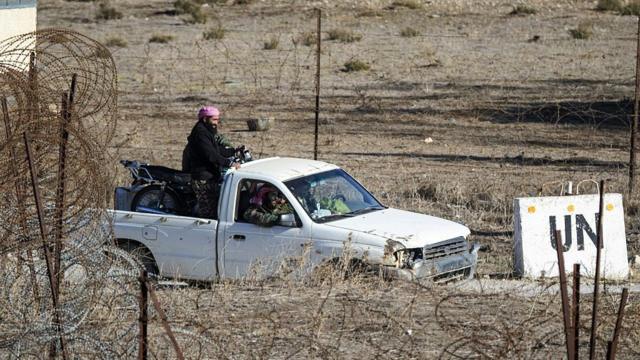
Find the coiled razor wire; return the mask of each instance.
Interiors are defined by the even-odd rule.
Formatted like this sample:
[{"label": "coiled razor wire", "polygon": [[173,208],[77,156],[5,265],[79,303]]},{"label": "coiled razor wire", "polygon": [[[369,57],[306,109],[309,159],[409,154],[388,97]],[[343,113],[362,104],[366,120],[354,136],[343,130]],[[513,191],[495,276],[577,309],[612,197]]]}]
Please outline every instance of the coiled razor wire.
[{"label": "coiled razor wire", "polygon": [[[63,322],[62,329],[70,353],[95,358],[114,358],[132,354],[131,349],[136,343],[138,304],[137,294],[139,266],[131,256],[122,250],[103,244],[109,235],[104,226],[94,222],[73,233],[75,237],[67,239],[61,262],[64,282],[60,286],[61,290],[58,310]],[[51,341],[57,338],[57,330],[49,300],[49,286],[44,258],[34,257],[31,262],[24,261],[18,266],[18,256],[4,257],[2,276],[0,278],[0,308],[6,309],[0,329],[0,349],[21,358],[27,349],[45,349]],[[30,276],[29,265],[35,269],[35,285]],[[38,288],[39,297],[33,295],[33,288]]]},{"label": "coiled razor wire", "polygon": [[[130,254],[112,245],[111,216],[104,210],[113,191],[112,176],[106,170],[108,148],[115,132],[117,104],[117,78],[115,64],[109,51],[98,42],[73,31],[49,29],[13,37],[0,43],[0,100],[4,105],[0,117],[0,173],[0,320],[0,353],[9,358],[40,358],[54,347],[60,355],[63,341],[66,353],[75,358],[117,359],[135,357],[138,350],[138,320],[141,264]],[[60,278],[57,306],[53,306],[51,282],[44,249],[57,246],[57,240],[62,243],[59,260]],[[173,350],[159,325],[150,322],[150,352],[157,357],[171,356]],[[175,336],[201,358],[211,344],[208,340],[187,330],[176,329]],[[41,234],[34,186],[39,190],[45,233]],[[31,182],[31,164],[36,168],[36,185]],[[26,137],[28,133],[31,158],[27,158]],[[158,314],[150,308],[149,319],[158,319]],[[64,182],[60,175],[64,164]],[[65,200],[60,207],[61,192]],[[63,128],[69,136],[65,141]]]},{"label": "coiled razor wire", "polygon": [[[17,36],[0,43],[0,100],[4,99],[7,108],[0,115],[0,236],[0,352],[11,358],[39,358],[48,351],[50,345],[63,336],[67,353],[80,358],[117,358],[134,355],[137,330],[137,303],[139,266],[130,255],[110,245],[112,239],[109,216],[104,210],[112,190],[111,175],[105,171],[107,148],[115,132],[117,103],[117,80],[115,64],[108,50],[97,42],[73,31],[52,29]],[[50,285],[36,209],[36,200],[33,192],[23,133],[29,134],[33,151],[32,161],[37,171],[37,183],[43,207],[44,237],[46,243],[53,246],[58,228],[63,247],[60,257],[60,279],[57,309],[52,306]],[[63,216],[57,206],[63,124],[67,118],[66,130],[69,135],[66,144]],[[71,84],[75,76],[75,92]]]}]

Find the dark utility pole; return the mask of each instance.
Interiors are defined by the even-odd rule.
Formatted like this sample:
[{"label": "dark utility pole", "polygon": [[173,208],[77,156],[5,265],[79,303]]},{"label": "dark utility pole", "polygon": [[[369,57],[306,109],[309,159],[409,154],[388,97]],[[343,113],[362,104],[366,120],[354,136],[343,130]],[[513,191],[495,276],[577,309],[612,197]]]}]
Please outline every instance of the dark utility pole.
[{"label": "dark utility pole", "polygon": [[629,169],[629,182],[628,186],[629,190],[629,201],[633,198],[635,178],[636,156],[636,142],[638,127],[639,98],[640,86],[640,80],[639,76],[640,68],[640,16],[638,22],[637,48],[636,63],[636,76],[634,110],[634,115],[631,124],[631,139]]},{"label": "dark utility pole", "polygon": [[317,62],[316,75],[316,102],[315,113],[314,152],[314,160],[317,160],[318,156],[318,136],[319,126],[320,86],[320,69],[321,47],[321,10],[317,8],[317,43],[316,58]]}]

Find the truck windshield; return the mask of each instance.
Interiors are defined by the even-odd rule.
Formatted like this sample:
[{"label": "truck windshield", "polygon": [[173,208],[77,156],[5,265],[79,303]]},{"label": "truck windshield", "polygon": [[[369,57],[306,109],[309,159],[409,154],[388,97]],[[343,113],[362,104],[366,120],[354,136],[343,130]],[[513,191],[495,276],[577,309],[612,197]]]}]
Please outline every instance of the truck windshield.
[{"label": "truck windshield", "polygon": [[386,208],[381,204],[361,185],[342,169],[333,170],[296,179],[284,183],[314,222],[326,222],[348,217],[356,216],[361,214]]}]

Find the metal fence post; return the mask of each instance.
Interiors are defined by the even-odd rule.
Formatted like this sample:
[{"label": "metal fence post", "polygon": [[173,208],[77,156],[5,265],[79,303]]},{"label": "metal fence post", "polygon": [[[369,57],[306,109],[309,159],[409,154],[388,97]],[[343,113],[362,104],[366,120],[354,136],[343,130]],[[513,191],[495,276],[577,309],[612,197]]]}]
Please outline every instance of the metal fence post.
[{"label": "metal fence post", "polygon": [[59,155],[58,164],[58,176],[56,190],[56,215],[55,238],[54,271],[56,275],[56,284],[59,292],[59,285],[62,281],[61,262],[61,256],[63,247],[62,236],[63,238],[65,197],[66,181],[66,168],[67,146],[69,136],[68,129],[68,125],[70,120],[76,89],[77,75],[73,73],[69,95],[63,93],[60,133]]},{"label": "metal fence post", "polygon": [[140,313],[139,320],[139,337],[138,360],[146,360],[148,357],[148,287],[147,285],[148,275],[146,270],[142,270],[139,279],[140,285],[139,308]]},{"label": "metal fence post", "polygon": [[634,112],[633,118],[631,124],[630,156],[629,165],[629,182],[628,186],[629,192],[629,199],[632,199],[634,194],[635,182],[636,153],[637,141],[638,122],[640,82],[639,74],[640,70],[640,17],[638,17],[637,53],[636,56],[636,78],[635,89]]},{"label": "metal fence post", "polygon": [[148,292],[154,306],[160,317],[161,323],[174,348],[174,350],[176,353],[176,358],[180,360],[184,360],[184,356],[174,335],[168,322],[167,316],[166,315],[160,304],[154,289],[153,286],[148,286]]},{"label": "metal fence post", "polygon": [[600,180],[600,194],[599,213],[597,229],[597,241],[596,262],[595,275],[593,308],[592,309],[591,329],[590,342],[590,355],[589,359],[592,360],[595,358],[596,336],[597,325],[598,307],[599,292],[600,272],[601,249],[603,246],[603,217],[605,184],[605,180]]},{"label": "metal fence post", "polygon": [[562,304],[563,318],[565,334],[565,340],[568,359],[573,360],[574,359],[573,352],[573,345],[570,316],[571,310],[569,307],[567,286],[565,269],[563,251],[564,253],[564,247],[561,238],[562,238],[560,230],[556,230],[555,235],[556,250],[557,254],[561,296]]},{"label": "metal fence post", "polygon": [[318,142],[319,122],[320,100],[320,72],[321,50],[321,9],[317,9],[317,38],[316,61],[316,93],[315,116],[314,146],[314,160],[317,160],[318,156]]},{"label": "metal fence post", "polygon": [[[37,169],[31,149],[29,134],[25,132],[23,135],[27,157],[30,169],[31,179],[36,206],[37,214],[45,259],[46,263],[48,276],[50,285],[53,305],[54,317],[56,324],[56,329],[58,333],[63,359],[67,359],[65,343],[62,331],[62,324],[59,312],[59,303],[56,279],[53,272],[53,267],[50,250],[46,238],[47,233],[45,228],[44,219],[43,206],[40,194],[37,178]],[[50,357],[55,357],[56,349],[54,340],[50,348]]]},{"label": "metal fence post", "polygon": [[574,351],[574,359],[578,360],[579,356],[579,320],[580,316],[579,312],[580,306],[579,304],[580,300],[580,264],[574,264],[573,269],[573,302],[572,306],[573,316],[573,329]]},{"label": "metal fence post", "polygon": [[628,288],[623,288],[620,304],[612,341],[609,344],[607,351],[607,360],[614,360],[616,355],[617,345],[621,329],[623,319],[624,315],[624,312],[628,297]]}]

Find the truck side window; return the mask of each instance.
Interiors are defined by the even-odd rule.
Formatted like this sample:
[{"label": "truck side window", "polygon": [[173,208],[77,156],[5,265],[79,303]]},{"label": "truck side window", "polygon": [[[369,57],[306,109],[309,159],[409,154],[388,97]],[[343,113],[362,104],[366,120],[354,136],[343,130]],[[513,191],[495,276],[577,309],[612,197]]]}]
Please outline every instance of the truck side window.
[{"label": "truck side window", "polygon": [[243,179],[239,185],[235,218],[235,222],[247,222],[255,224],[259,226],[268,227],[276,225],[283,225],[281,216],[288,214],[296,214],[289,201],[273,184],[261,180]]},{"label": "truck side window", "polygon": [[235,220],[241,222],[246,222],[243,217],[244,212],[249,208],[250,204],[250,200],[252,196],[252,190],[255,186],[256,182],[248,179],[243,179],[240,184],[238,191],[238,203],[236,209]]}]

